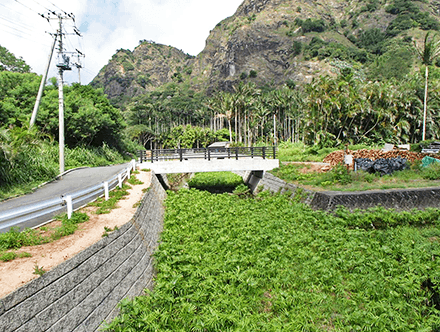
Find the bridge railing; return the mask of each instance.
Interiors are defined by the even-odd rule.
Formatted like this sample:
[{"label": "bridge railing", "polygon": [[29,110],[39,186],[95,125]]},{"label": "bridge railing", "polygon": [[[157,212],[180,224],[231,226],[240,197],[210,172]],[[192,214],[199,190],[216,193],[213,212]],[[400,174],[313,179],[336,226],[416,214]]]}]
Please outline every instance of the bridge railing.
[{"label": "bridge railing", "polygon": [[155,162],[177,160],[182,161],[192,159],[203,159],[207,160],[216,159],[234,159],[253,158],[272,159],[276,159],[276,146],[271,147],[237,147],[225,148],[221,147],[182,149],[159,149],[147,151],[143,150],[139,150],[139,162],[149,162],[153,163]]}]

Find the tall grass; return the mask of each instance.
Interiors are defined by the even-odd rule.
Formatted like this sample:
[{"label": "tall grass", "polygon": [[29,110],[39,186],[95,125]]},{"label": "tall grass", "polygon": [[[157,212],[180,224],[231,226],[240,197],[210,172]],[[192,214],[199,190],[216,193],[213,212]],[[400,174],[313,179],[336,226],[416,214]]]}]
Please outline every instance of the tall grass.
[{"label": "tall grass", "polygon": [[[59,172],[59,150],[58,143],[52,140],[46,138],[34,131],[30,131],[19,128],[14,128],[10,130],[1,129],[0,136],[0,200],[19,194],[26,193],[40,184],[55,178]],[[71,148],[65,146],[65,168],[69,169],[84,166],[101,166],[125,162],[124,157],[116,150],[104,144],[102,147],[86,147],[82,146]]]}]

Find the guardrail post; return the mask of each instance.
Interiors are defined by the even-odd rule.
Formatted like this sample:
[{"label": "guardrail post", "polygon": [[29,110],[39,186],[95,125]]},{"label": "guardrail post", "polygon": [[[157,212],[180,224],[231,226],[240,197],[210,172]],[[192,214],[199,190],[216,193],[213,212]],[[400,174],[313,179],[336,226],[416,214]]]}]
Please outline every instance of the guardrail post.
[{"label": "guardrail post", "polygon": [[105,200],[108,201],[109,197],[109,187],[108,182],[104,182],[103,185],[104,186]]},{"label": "guardrail post", "polygon": [[133,158],[132,163],[132,170],[135,171],[136,169],[136,162]]},{"label": "guardrail post", "polygon": [[131,169],[132,168],[127,168],[126,172],[127,170],[127,178],[130,179],[131,175],[130,171]]},{"label": "guardrail post", "polygon": [[276,147],[274,144],[273,149],[273,159],[276,159]]},{"label": "guardrail post", "polygon": [[72,197],[70,196],[67,196],[63,197],[63,199],[66,203],[67,209],[67,213],[68,219],[71,219],[72,214],[73,210]]},{"label": "guardrail post", "polygon": [[228,155],[228,159],[230,159],[230,148],[227,148]]},{"label": "guardrail post", "polygon": [[236,160],[238,160],[238,146],[237,148],[236,146],[235,151]]},{"label": "guardrail post", "polygon": [[262,147],[262,155],[263,159],[266,159],[266,147]]},{"label": "guardrail post", "polygon": [[155,150],[151,149],[151,163],[153,163],[153,157],[154,151]]},{"label": "guardrail post", "polygon": [[249,148],[251,149],[251,158],[255,157],[254,156],[254,148],[253,147]]},{"label": "guardrail post", "polygon": [[182,149],[179,149],[179,154],[180,162],[182,162],[183,158],[183,154]]},{"label": "guardrail post", "polygon": [[122,189],[123,184],[122,181],[122,175],[120,172],[118,175],[118,184],[120,189]]},{"label": "guardrail post", "polygon": [[208,161],[210,161],[210,150],[211,149],[207,148],[208,152],[207,150],[208,154]]}]

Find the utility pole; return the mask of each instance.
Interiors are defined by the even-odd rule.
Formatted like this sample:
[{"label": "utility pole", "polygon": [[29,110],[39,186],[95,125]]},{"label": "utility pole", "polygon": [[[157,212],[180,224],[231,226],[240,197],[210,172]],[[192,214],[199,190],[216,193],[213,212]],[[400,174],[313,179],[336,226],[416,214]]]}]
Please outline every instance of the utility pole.
[{"label": "utility pole", "polygon": [[[58,19],[58,29],[55,35],[54,46],[58,38],[58,57],[56,65],[58,69],[58,80],[59,102],[59,169],[61,174],[65,171],[64,150],[65,150],[64,119],[64,107],[63,84],[64,86],[63,77],[63,71],[71,70],[70,61],[70,57],[66,54],[75,52],[64,52],[63,37],[64,36],[63,29],[63,20],[70,19],[75,21],[74,15],[64,12],[64,15],[59,13],[58,14],[52,11],[46,15],[40,15],[47,20]],[[78,70],[82,67],[79,63],[79,55],[84,56],[80,51],[76,50],[78,55],[78,64],[76,64]],[[74,26],[74,33],[81,37],[79,30]],[[33,123],[31,119],[31,125],[36,121],[33,114]],[[53,47],[51,52],[53,54]],[[36,111],[35,116],[36,118]]]},{"label": "utility pole", "polygon": [[45,72],[42,78],[39,89],[35,105],[34,106],[33,112],[31,117],[30,124],[29,128],[32,128],[35,122],[40,103],[41,99],[44,89],[47,78],[48,73],[52,57],[56,42],[57,38],[57,35],[54,35],[54,40],[52,45]]},{"label": "utility pole", "polygon": [[[79,60],[80,56],[84,57],[85,55],[76,49],[76,52],[65,52],[63,47],[63,24],[63,20],[70,19],[75,23],[75,16],[71,13],[62,12],[65,14],[57,13],[54,11],[50,11],[46,14],[38,14],[48,21],[54,19],[58,20],[58,29],[54,35],[54,39],[45,73],[42,79],[30,123],[30,128],[34,125],[47,76],[51,60],[57,40],[58,38],[58,59],[56,65],[58,69],[58,79],[59,101],[59,163],[60,175],[64,172],[65,168],[64,157],[64,147],[65,143],[64,130],[64,108],[63,85],[63,72],[67,70],[71,70],[70,61],[70,57],[65,53],[76,53],[78,56],[78,62],[75,64],[78,69],[79,81],[80,79],[80,75],[79,71],[82,67]],[[78,29],[75,25],[73,28],[74,33],[80,37],[82,37]]]}]

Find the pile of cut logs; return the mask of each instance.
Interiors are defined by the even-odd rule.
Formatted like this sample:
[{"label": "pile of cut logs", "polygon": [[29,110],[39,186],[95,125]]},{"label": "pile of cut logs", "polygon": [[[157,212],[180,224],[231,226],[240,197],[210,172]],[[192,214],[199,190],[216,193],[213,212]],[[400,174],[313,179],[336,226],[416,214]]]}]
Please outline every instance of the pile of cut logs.
[{"label": "pile of cut logs", "polygon": [[[358,158],[367,158],[371,160],[376,160],[380,158],[385,158],[385,159],[401,157],[406,159],[410,162],[423,159],[426,156],[434,157],[435,158],[440,159],[440,155],[436,154],[431,154],[414,152],[402,150],[393,150],[385,152],[381,150],[372,150],[362,149],[354,151],[348,150],[348,154],[353,155],[353,159]],[[323,162],[328,163],[332,166],[345,162],[344,161],[345,150],[339,150],[331,153],[324,158]]]}]

